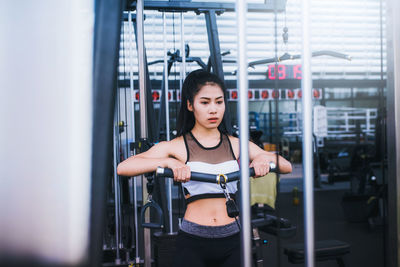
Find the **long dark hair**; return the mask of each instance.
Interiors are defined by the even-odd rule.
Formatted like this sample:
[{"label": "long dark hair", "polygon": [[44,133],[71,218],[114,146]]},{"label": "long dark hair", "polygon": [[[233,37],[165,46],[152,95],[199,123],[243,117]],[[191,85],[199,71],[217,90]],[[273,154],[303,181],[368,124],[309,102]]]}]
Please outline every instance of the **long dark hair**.
[{"label": "long dark hair", "polygon": [[202,69],[198,69],[189,73],[184,81],[182,88],[181,100],[181,104],[177,124],[177,135],[180,136],[192,130],[195,124],[195,120],[193,112],[189,111],[187,108],[187,101],[192,104],[195,96],[205,84],[215,84],[219,86],[223,92],[225,105],[225,110],[223,118],[219,126],[218,127],[219,131],[226,134],[230,134],[231,128],[229,124],[227,108],[227,91],[225,86],[221,79],[216,75]]}]

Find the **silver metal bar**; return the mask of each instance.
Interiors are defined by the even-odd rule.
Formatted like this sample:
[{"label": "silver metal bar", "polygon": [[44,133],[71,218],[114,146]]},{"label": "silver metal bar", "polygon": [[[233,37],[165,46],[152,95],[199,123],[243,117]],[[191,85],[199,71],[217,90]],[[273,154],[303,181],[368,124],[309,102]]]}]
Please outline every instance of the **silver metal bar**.
[{"label": "silver metal bar", "polygon": [[[137,31],[138,62],[139,71],[139,89],[140,97],[139,101],[140,111],[140,122],[141,138],[147,138],[148,134],[147,123],[147,111],[146,98],[147,100],[146,91],[146,74],[145,59],[144,36],[144,13],[143,15],[144,7],[144,0],[138,0],[137,3],[136,13]],[[151,267],[151,242],[150,229],[144,228],[143,232],[144,247],[144,267]],[[146,186],[148,182],[142,174],[142,200],[144,205],[148,195]],[[145,215],[145,221],[148,222],[150,218],[149,211]]]},{"label": "silver metal bar", "polygon": [[[121,263],[120,252],[120,226],[119,203],[119,192],[118,188],[119,188],[118,176],[116,168],[114,167],[114,196],[115,212],[114,210],[115,216],[115,234],[116,256],[115,261],[116,265]],[[114,118],[113,131],[113,146],[114,166],[118,165],[117,158],[118,158],[117,153],[118,133],[117,129],[118,121],[118,107],[119,91],[117,91],[117,95],[116,100],[117,102],[115,106]]]},{"label": "silver metal bar", "polygon": [[135,141],[136,132],[135,129],[135,112],[134,101],[133,101],[135,96],[134,93],[134,87],[133,66],[133,58],[134,60],[133,54],[134,42],[133,38],[134,34],[133,24],[132,17],[132,12],[129,12],[128,16],[129,30],[129,65],[130,71],[129,69],[130,81],[130,92],[131,96],[130,101],[132,109],[131,112],[131,120],[132,128],[131,126],[132,134],[132,139],[134,143]]},{"label": "silver metal bar", "polygon": [[[119,162],[120,153],[120,149],[122,145],[121,134],[120,132],[119,134],[119,123],[121,120],[121,92],[120,88],[117,88],[116,97],[116,106],[117,112],[116,116],[115,133],[116,133],[115,140],[116,148],[115,152],[116,160],[116,165],[114,166],[117,166]],[[116,175],[117,181],[115,189],[117,192],[117,197],[116,202],[118,199],[118,209],[117,209],[119,221],[118,230],[119,228],[119,242],[118,247],[123,250],[122,235],[122,221],[121,200],[121,187],[119,177],[120,176]],[[114,172],[116,173],[116,168],[114,168]]]},{"label": "silver metal bar", "polygon": [[[246,25],[247,5],[246,1],[240,0],[236,0],[237,29],[238,43],[237,49],[238,53],[238,82],[237,87],[239,91],[238,105],[239,121],[240,151],[240,166],[248,166],[249,159],[248,148],[249,133],[248,132],[249,127],[248,122],[248,96],[247,59],[246,36]],[[241,267],[252,267],[251,254],[251,243],[250,198],[250,187],[249,170],[247,167],[243,167],[241,170],[240,188],[241,192],[241,216],[240,216],[242,228],[241,229]]]},{"label": "silver metal bar", "polygon": [[167,45],[166,38],[167,40],[166,23],[166,15],[164,11],[163,13],[163,32],[164,60],[164,72],[165,88],[165,93],[166,99],[165,97],[166,117],[166,137],[169,142],[170,138],[170,133],[169,114],[169,106],[168,95],[169,91],[168,76],[168,70],[167,51]]},{"label": "silver metal bar", "polygon": [[148,134],[147,127],[147,113],[146,94],[147,96],[146,87],[146,75],[145,60],[144,37],[144,28],[143,21],[144,23],[143,4],[143,0],[137,0],[137,12],[136,16],[137,26],[138,61],[139,71],[139,87],[140,97],[139,101],[140,113],[141,138],[147,138]]},{"label": "silver metal bar", "polygon": [[[182,94],[183,80],[185,79],[186,73],[186,57],[185,53],[184,36],[183,14],[184,13],[181,13],[180,21],[180,25],[181,43],[181,54],[182,62],[180,66],[180,77],[179,82],[180,88],[179,93],[180,91],[180,97]],[[179,222],[179,228],[181,224],[181,218],[178,218]],[[172,181],[169,182],[172,183]],[[170,180],[172,179],[167,179]],[[183,191],[183,186],[182,189]]]},{"label": "silver metal bar", "polygon": [[[134,90],[133,67],[133,53],[134,41],[133,39],[134,33],[132,17],[132,12],[129,12],[128,16],[129,30],[129,41],[130,73],[130,92],[131,120],[132,142],[136,142],[135,119],[135,113]],[[135,263],[140,263],[139,248],[139,244],[138,221],[138,215],[137,211],[138,207],[137,202],[137,186],[136,177],[132,177],[133,185],[133,197],[134,211],[134,215],[135,247]],[[131,155],[136,155],[135,150]]]},{"label": "silver metal bar", "polygon": [[314,244],[314,213],[313,176],[313,159],[312,114],[312,88],[311,65],[311,54],[310,50],[311,44],[310,39],[309,20],[310,16],[309,12],[310,8],[310,0],[302,0],[302,69],[303,73],[302,84],[302,89],[303,131],[303,166],[304,200],[304,216],[305,250],[305,262],[307,267],[312,267],[315,265]]},{"label": "silver metal bar", "polygon": [[137,182],[136,178],[138,177],[134,177],[133,180],[133,187],[134,205],[135,226],[135,254],[136,252],[135,259],[135,263],[140,263],[139,246],[139,242],[138,223],[138,215],[137,208],[138,210],[137,201]]},{"label": "silver metal bar", "polygon": [[[167,49],[167,44],[166,40],[167,36],[166,29],[166,14],[164,11],[162,16],[163,22],[163,42],[164,52],[163,50],[164,58],[164,85],[165,105],[166,127],[166,138],[168,142],[170,140],[170,136],[169,113],[169,102],[168,95],[169,91],[168,76],[168,72]],[[172,202],[172,179],[165,179],[167,184],[167,190],[169,222],[170,227],[169,232],[171,234],[173,233]]]},{"label": "silver metal bar", "polygon": [[[185,78],[183,74],[183,63],[182,61],[181,64],[179,66],[179,81],[180,95],[182,94],[182,90],[183,82],[184,78]],[[182,40],[183,42],[182,22],[182,17],[180,17],[181,21],[180,22],[180,41],[180,55],[183,61],[183,56],[184,46]]]},{"label": "silver metal bar", "polygon": [[[203,12],[206,10],[222,10],[225,12],[235,12],[235,7],[234,3],[214,3],[209,1],[205,2],[191,1],[153,1],[145,1],[145,10],[164,10],[168,12],[186,12],[188,11]],[[258,12],[256,13],[264,12],[274,12],[274,1],[264,1],[267,2],[263,4],[257,3],[252,3],[248,4],[248,12]],[[280,13],[285,10],[286,1],[278,1],[277,5],[277,9]],[[134,7],[134,0],[131,6]]]},{"label": "silver metal bar", "polygon": [[182,11],[180,14],[180,25],[181,43],[181,54],[182,62],[181,64],[182,78],[183,76],[182,81],[186,76],[186,59],[185,46],[184,29],[184,14]]}]

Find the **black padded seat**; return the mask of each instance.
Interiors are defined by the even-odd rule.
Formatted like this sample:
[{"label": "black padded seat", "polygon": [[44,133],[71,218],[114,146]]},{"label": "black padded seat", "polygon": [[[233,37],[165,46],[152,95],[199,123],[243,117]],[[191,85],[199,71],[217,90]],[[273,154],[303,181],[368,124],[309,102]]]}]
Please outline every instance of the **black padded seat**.
[{"label": "black padded seat", "polygon": [[[315,253],[316,261],[336,260],[340,267],[345,267],[343,256],[346,254],[350,253],[350,245],[342,241],[336,240],[324,240],[320,241],[315,241]],[[288,257],[289,262],[296,264],[299,263],[304,263],[304,243],[297,243],[288,245],[284,248],[284,252]]]}]

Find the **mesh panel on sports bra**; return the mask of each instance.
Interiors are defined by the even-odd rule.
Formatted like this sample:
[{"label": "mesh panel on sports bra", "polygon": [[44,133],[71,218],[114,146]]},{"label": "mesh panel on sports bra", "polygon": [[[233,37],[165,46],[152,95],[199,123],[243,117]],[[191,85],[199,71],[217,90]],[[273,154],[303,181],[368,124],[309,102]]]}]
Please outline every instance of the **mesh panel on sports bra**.
[{"label": "mesh panel on sports bra", "polygon": [[224,162],[231,160],[236,160],[235,156],[234,156],[228,136],[221,133],[220,142],[214,147],[203,147],[193,135],[190,131],[189,133],[185,135],[188,155],[187,161],[193,162],[196,161],[208,163],[212,164],[216,164]]},{"label": "mesh panel on sports bra", "polygon": [[[220,141],[216,146],[207,148],[202,146],[190,132],[184,135],[184,138],[187,151],[187,160],[186,164],[190,166],[191,171],[212,174],[230,173],[239,170],[238,163],[234,155],[228,135],[220,134]],[[185,194],[186,202],[189,203],[198,199],[209,198],[225,198],[221,186],[215,183],[208,183],[191,180],[181,185],[185,190]],[[237,190],[237,182],[228,182],[226,185],[227,190],[230,194],[234,194]]]}]

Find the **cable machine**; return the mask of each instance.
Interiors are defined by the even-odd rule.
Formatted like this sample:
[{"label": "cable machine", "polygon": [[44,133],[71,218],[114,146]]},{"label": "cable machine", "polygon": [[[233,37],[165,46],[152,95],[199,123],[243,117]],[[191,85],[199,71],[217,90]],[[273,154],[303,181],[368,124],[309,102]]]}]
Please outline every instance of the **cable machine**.
[{"label": "cable machine", "polygon": [[[140,117],[140,138],[137,143],[135,136],[138,134],[133,130],[132,140],[136,145],[130,145],[131,153],[134,154],[139,145],[142,153],[144,144],[154,142],[159,136],[158,132],[155,125],[155,112],[152,104],[150,76],[149,75],[144,40],[144,28],[143,26],[145,9],[162,11],[164,18],[163,24],[164,40],[164,69],[163,73],[164,79],[164,96],[166,111],[165,115],[166,131],[166,138],[169,139],[168,110],[168,99],[166,96],[169,88],[168,77],[168,72],[170,65],[166,59],[165,42],[165,12],[179,12],[181,15],[181,51],[185,51],[183,13],[191,11],[198,15],[204,14],[206,23],[210,53],[209,61],[207,65],[201,64],[202,67],[206,66],[210,70],[219,76],[223,81],[224,78],[218,32],[216,21],[216,16],[221,14],[226,11],[231,12],[235,11],[235,5],[227,3],[206,3],[186,1],[173,1],[169,2],[161,1],[132,1],[127,3],[127,10],[129,11],[124,18],[129,24],[130,51],[129,55],[132,56],[132,38],[133,32],[131,26],[132,23],[136,37],[136,41],[138,61],[138,78]],[[137,226],[139,222],[137,213],[136,178],[129,178],[130,190],[134,189],[133,198],[135,214],[135,257],[134,264],[140,264],[144,263],[144,266],[150,266],[152,262],[150,229],[145,225],[153,217],[149,213],[142,211],[144,227],[143,232],[143,246],[138,239],[141,234]],[[115,207],[115,215],[116,257],[115,264],[119,265],[123,262],[119,250],[125,246],[121,242],[121,220],[120,191],[118,177],[114,173]],[[259,12],[271,12],[275,10],[271,4],[249,4],[248,8],[250,12],[254,11]],[[129,86],[122,81],[117,83],[121,88],[125,87],[129,87],[131,98],[133,95],[134,85],[132,59],[130,59],[129,76]],[[142,193],[142,208],[149,204],[145,202],[149,193],[148,180],[143,175],[141,179]],[[168,227],[169,233],[173,234],[172,221],[172,206],[171,187],[169,184],[168,189],[169,194],[168,205],[169,214]],[[181,66],[180,75],[182,81],[186,73],[185,64],[187,60],[186,53],[182,52],[180,58]],[[133,128],[135,127],[134,109],[134,105],[132,105],[131,123]],[[115,159],[119,158],[119,151],[117,147],[114,147]],[[285,2],[280,0],[278,10],[283,10]],[[119,126],[120,120],[116,117],[114,125]],[[118,136],[118,127],[115,127],[114,136]],[[116,137],[115,144],[122,144]],[[127,261],[132,262],[129,255],[127,253]],[[136,16],[132,16],[132,11],[136,11]],[[142,252],[144,260],[139,259]],[[140,247],[144,247],[144,251],[140,252]],[[115,160],[114,164],[115,166],[119,163]],[[189,58],[189,61],[194,59]]]}]

